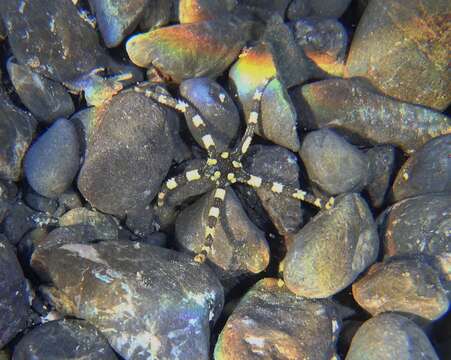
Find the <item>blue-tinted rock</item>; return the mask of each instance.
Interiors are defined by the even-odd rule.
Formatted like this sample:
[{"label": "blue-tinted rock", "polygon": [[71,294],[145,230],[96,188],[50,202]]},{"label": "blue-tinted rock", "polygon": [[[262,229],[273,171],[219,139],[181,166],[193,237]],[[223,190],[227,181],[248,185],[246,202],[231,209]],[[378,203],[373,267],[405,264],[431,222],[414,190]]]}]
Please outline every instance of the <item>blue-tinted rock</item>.
[{"label": "blue-tinted rock", "polygon": [[66,320],[52,321],[35,327],[18,342],[14,349],[13,360],[58,360],[62,359],[83,360],[113,360],[117,358],[104,336],[94,327],[87,322],[82,320]]},{"label": "blue-tinted rock", "polygon": [[12,205],[11,205],[0,228],[5,235],[12,244],[17,244],[26,233],[30,230],[38,226],[37,223],[38,217],[36,216],[39,214],[21,202],[19,201]]},{"label": "blue-tinted rock", "polygon": [[57,197],[69,188],[78,170],[80,161],[79,154],[79,142],[77,133],[73,124],[69,121],[65,119],[60,119],[53,124],[46,132],[41,135],[31,147],[25,157],[25,174],[30,185],[35,191],[44,196],[51,198]]}]

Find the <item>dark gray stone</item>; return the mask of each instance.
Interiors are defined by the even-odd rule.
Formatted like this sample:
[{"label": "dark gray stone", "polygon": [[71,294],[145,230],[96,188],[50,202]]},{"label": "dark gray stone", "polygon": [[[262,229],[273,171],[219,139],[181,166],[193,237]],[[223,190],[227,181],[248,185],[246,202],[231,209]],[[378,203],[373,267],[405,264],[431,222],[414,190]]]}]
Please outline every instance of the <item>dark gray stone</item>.
[{"label": "dark gray stone", "polygon": [[316,360],[333,359],[335,355],[335,345],[340,327],[340,320],[336,310],[330,301],[311,300],[296,296],[285,287],[278,286],[278,280],[273,278],[266,278],[261,280],[251,288],[241,300],[227,321],[216,344],[214,355],[216,360],[223,359],[305,359]]},{"label": "dark gray stone", "polygon": [[0,224],[2,223],[9,210],[14,203],[16,198],[17,192],[17,188],[13,181],[4,181],[0,180]]},{"label": "dark gray stone", "polygon": [[68,244],[48,249],[40,249],[35,252],[32,259],[32,265],[41,278],[51,280],[55,287],[44,289],[47,295],[59,311],[87,320],[101,331],[115,350],[122,356],[128,359],[145,359],[154,358],[169,359],[178,358],[198,360],[208,359],[210,330],[209,325],[214,323],[221,311],[223,303],[223,288],[207,266],[195,263],[189,256],[158,247],[138,243],[113,241],[94,244]]},{"label": "dark gray stone", "polygon": [[357,194],[347,194],[336,199],[335,206],[329,210],[322,211],[318,214],[293,237],[293,242],[284,261],[284,279],[288,288],[298,295],[310,298],[323,298],[331,296],[348,286],[356,279],[359,274],[375,261],[378,254],[379,244],[376,228],[372,215],[365,201]]},{"label": "dark gray stone", "polygon": [[432,139],[416,152],[407,160],[399,171],[393,185],[392,196],[394,201],[398,201],[406,198],[429,193],[451,193],[451,135],[446,135]]},{"label": "dark gray stone", "polygon": [[398,359],[421,360],[439,360],[429,340],[423,331],[415,323],[400,315],[393,313],[384,313],[368,320],[360,327],[353,339],[346,360],[387,360]]},{"label": "dark gray stone", "polygon": [[322,1],[314,0],[309,0],[310,4],[311,11],[310,16],[327,17],[339,18],[345,11],[351,2],[351,0],[320,0]]},{"label": "dark gray stone", "polygon": [[28,316],[28,294],[26,290],[26,281],[19,263],[16,257],[13,246],[6,240],[4,236],[0,234],[0,315],[0,348],[2,348],[20,332],[26,328]]},{"label": "dark gray stone", "polygon": [[29,185],[24,190],[23,198],[26,204],[34,210],[45,213],[49,215],[53,215],[58,207],[58,201],[55,199],[51,199],[43,196],[34,191]]},{"label": "dark gray stone", "polygon": [[25,175],[29,183],[34,190],[45,197],[56,198],[69,188],[72,183],[79,168],[80,161],[78,136],[74,125],[69,121],[65,119],[59,119],[44,133],[33,143],[26,155],[24,165]]},{"label": "dark gray stone", "polygon": [[3,222],[0,227],[10,242],[15,245],[19,242],[25,233],[34,228],[37,227],[36,220],[36,216],[38,213],[19,201],[12,205],[11,205]]},{"label": "dark gray stone", "polygon": [[352,285],[352,292],[354,298],[360,306],[373,315],[379,314],[383,312],[400,312],[408,314],[413,314],[427,320],[436,320],[447,312],[449,305],[446,291],[440,279],[440,274],[422,258],[408,257],[410,258],[391,258],[381,263],[373,264],[365,275]]},{"label": "dark gray stone", "polygon": [[388,208],[379,216],[377,220],[381,242],[384,248],[384,255],[389,256],[412,254],[421,253],[434,256],[444,254],[451,253],[451,244],[449,230],[451,223],[451,211],[450,207],[451,199],[451,195],[443,194],[428,194],[400,201]]},{"label": "dark gray stone", "polygon": [[0,179],[17,181],[21,178],[22,172],[22,160],[31,142],[36,129],[36,120],[29,114],[14,106],[0,87],[0,144],[2,144],[0,148]]},{"label": "dark gray stone", "polygon": [[[268,266],[270,254],[268,245],[263,232],[254,225],[246,214],[233,190],[228,186],[220,217],[215,229],[215,237],[208,259],[223,281],[244,274],[261,273]],[[208,213],[208,201],[214,194],[210,192],[182,211],[177,218],[175,232],[177,242],[184,250],[199,253],[204,243],[205,227],[207,223]]]},{"label": "dark gray stone", "polygon": [[115,354],[102,334],[94,327],[87,322],[82,320],[72,320],[66,320],[52,321],[35,327],[18,342],[14,349],[12,360],[59,360],[63,359],[84,360],[110,360],[117,359]]},{"label": "dark gray stone", "polygon": [[[206,124],[209,134],[211,134],[219,151],[224,151],[231,147],[238,134],[241,122],[237,108],[233,100],[223,88],[216,82],[208,78],[196,78],[183,81],[180,85],[180,92],[199,112]],[[204,146],[199,133],[194,126],[191,118],[187,116],[186,122],[193,136],[199,145]]]},{"label": "dark gray stone", "polygon": [[[254,145],[250,149],[246,157],[243,162],[246,170],[250,173],[270,181],[280,182],[300,189],[299,174],[299,166],[297,162],[297,157],[287,149],[277,146]],[[279,234],[284,235],[298,231],[303,221],[303,215],[300,202],[292,198],[276,194],[266,189],[261,188],[254,191],[251,187],[246,186],[246,188],[255,195],[247,199],[248,206],[253,206],[257,200],[255,194],[262,204],[264,209],[279,233]]]},{"label": "dark gray stone", "polygon": [[369,163],[367,155],[351,144],[339,135],[332,131],[327,129],[318,130],[310,133],[305,138],[299,152],[307,171],[310,180],[323,190],[332,195],[349,192],[358,192],[367,184],[371,177]]},{"label": "dark gray stone", "polygon": [[45,124],[50,124],[55,120],[62,117],[69,117],[75,110],[73,102],[71,97],[63,86],[57,82],[51,80],[31,71],[29,67],[20,65],[10,59],[7,66],[9,75],[14,87],[22,102],[35,117],[39,121]]},{"label": "dark gray stone", "polygon": [[90,202],[92,206],[104,212],[122,216],[130,209],[147,206],[155,196],[171,164],[173,151],[170,128],[166,120],[165,111],[158,105],[144,95],[130,90],[126,90],[115,96],[97,112],[98,116],[88,144],[87,154],[78,178],[78,187],[83,196]]},{"label": "dark gray stone", "polygon": [[148,31],[152,29],[158,28],[168,24],[175,16],[176,9],[174,9],[175,1],[161,0],[149,0],[148,4],[145,8],[139,27],[143,31]]}]

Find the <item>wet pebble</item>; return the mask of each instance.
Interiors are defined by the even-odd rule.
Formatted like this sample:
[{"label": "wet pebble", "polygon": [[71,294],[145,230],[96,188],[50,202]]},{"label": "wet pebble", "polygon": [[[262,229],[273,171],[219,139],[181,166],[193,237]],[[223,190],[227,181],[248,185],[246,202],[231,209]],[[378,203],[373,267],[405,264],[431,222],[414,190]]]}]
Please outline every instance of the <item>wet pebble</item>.
[{"label": "wet pebble", "polygon": [[[287,149],[278,146],[258,145],[254,145],[250,149],[246,157],[243,162],[245,169],[250,173],[271,181],[280,182],[300,189],[299,174],[300,169],[297,161],[297,157]],[[294,199],[276,194],[269,190],[261,188],[254,190],[247,186],[242,186],[253,195],[247,196],[247,206],[252,208],[256,207],[256,202],[260,201],[263,207],[262,212],[267,214],[256,214],[256,216],[265,217],[269,217],[279,233],[283,235],[296,232],[301,226],[303,219],[303,215],[300,202]]]},{"label": "wet pebble", "polygon": [[308,133],[303,142],[299,153],[306,168],[310,180],[323,190],[332,195],[349,192],[359,192],[368,183],[372,176],[369,171],[369,160],[366,154],[348,142],[342,137],[333,131],[328,129],[322,129]]},{"label": "wet pebble", "polygon": [[228,15],[217,19],[187,24],[174,25],[151,31],[147,33],[136,35],[129,39],[126,44],[127,52],[132,62],[141,67],[147,67],[152,65],[176,82],[195,77],[215,77],[219,75],[235,60],[248,37],[248,23]]},{"label": "wet pebble", "polygon": [[[183,355],[183,359],[208,360],[210,330],[208,325],[214,323],[222,309],[223,299],[223,289],[208,267],[194,263],[191,257],[174,251],[139,243],[113,241],[94,244],[69,244],[49,249],[39,249],[33,255],[32,266],[42,279],[51,279],[55,287],[43,289],[53,304],[58,304],[58,309],[70,315],[85,319],[98,328],[105,336],[112,347],[124,358],[172,358]],[[82,289],[95,289],[95,291],[86,291]]]},{"label": "wet pebble", "polygon": [[0,130],[0,144],[2,144],[0,148],[0,179],[17,181],[21,178],[22,172],[22,160],[31,142],[36,129],[37,122],[30,114],[23,111],[13,105],[0,87]]},{"label": "wet pebble", "polygon": [[97,23],[104,42],[107,47],[115,47],[119,45],[125,37],[133,31],[142,18],[145,9],[149,1],[145,0],[89,0],[90,5],[96,17]]},{"label": "wet pebble", "polygon": [[447,135],[432,139],[416,152],[404,163],[397,176],[393,184],[392,193],[393,201],[398,201],[406,198],[429,193],[451,193],[451,135]]},{"label": "wet pebble", "polygon": [[2,234],[0,234],[0,315],[0,348],[2,348],[20,332],[26,328],[28,316],[28,294],[26,290],[26,281],[19,263],[16,257],[14,248]]},{"label": "wet pebble", "polygon": [[78,171],[80,162],[79,151],[79,142],[77,133],[75,128],[71,122],[65,119],[59,119],[44,133],[34,142],[25,156],[24,167],[25,175],[31,187],[38,193],[46,197],[53,198],[57,197],[70,187]]},{"label": "wet pebble", "polygon": [[335,345],[340,325],[340,321],[331,302],[305,299],[294,295],[285,287],[279,287],[277,278],[264,278],[253,286],[240,301],[222,330],[215,348],[214,356],[215,360],[249,359],[309,359],[313,360],[326,359],[332,359],[335,353]]},{"label": "wet pebble", "polygon": [[78,178],[78,187],[81,193],[92,206],[104,212],[122,216],[130,209],[148,205],[157,192],[172,160],[173,149],[170,139],[170,130],[166,120],[165,111],[143,94],[128,90],[117,95],[96,112],[97,116],[87,150],[87,154]]},{"label": "wet pebble", "polygon": [[113,217],[109,215],[103,214],[97,211],[91,211],[83,207],[73,209],[67,212],[59,218],[59,226],[90,225],[95,231],[96,239],[107,240],[118,239],[118,226]]},{"label": "wet pebble", "polygon": [[210,20],[222,16],[235,7],[237,0],[178,0],[178,9],[179,19],[180,23],[192,23],[206,20]]},{"label": "wet pebble", "polygon": [[451,244],[449,238],[449,227],[451,223],[451,210],[449,206],[451,202],[451,195],[441,194],[429,194],[403,200],[386,209],[377,219],[381,241],[386,256],[391,256],[421,253],[434,256],[451,252]]},{"label": "wet pebble", "polygon": [[364,323],[359,329],[353,339],[346,360],[359,360],[363,359],[372,360],[387,360],[398,359],[421,360],[437,360],[439,359],[432,345],[424,332],[413,322],[405,317],[395,313],[385,313],[372,318]]},{"label": "wet pebble", "polygon": [[25,233],[34,228],[37,227],[36,218],[37,212],[33,210],[20,201],[19,201],[14,204],[10,206],[9,210],[2,224],[0,224],[0,228],[5,235],[12,244],[16,245],[21,239]]},{"label": "wet pebble", "polygon": [[[211,134],[219,151],[224,151],[232,146],[232,140],[236,140],[237,135],[240,125],[240,116],[236,106],[229,94],[216,82],[208,78],[195,78],[183,81],[180,85],[180,93],[185,98],[197,109],[204,120],[208,129],[208,133]],[[187,115],[186,122],[192,134],[199,145],[204,146],[200,134],[192,123],[192,119]]]},{"label": "wet pebble", "polygon": [[31,208],[36,211],[42,212],[52,216],[58,208],[58,199],[51,199],[43,196],[34,191],[30,186],[26,186],[23,198],[24,202]]},{"label": "wet pebble", "polygon": [[323,298],[331,296],[348,286],[356,279],[358,275],[376,260],[379,247],[379,242],[373,217],[365,201],[357,194],[347,194],[336,199],[335,205],[332,209],[320,212],[296,234],[293,237],[293,242],[288,250],[284,263],[284,280],[289,289],[298,295],[310,298]]},{"label": "wet pebble", "polygon": [[380,263],[374,264],[363,277],[353,284],[352,289],[354,298],[360,306],[373,315],[384,312],[393,311],[413,314],[429,320],[436,320],[447,312],[449,305],[446,291],[441,282],[439,273],[425,261],[420,258],[411,257],[407,258],[392,258]]},{"label": "wet pebble", "polygon": [[388,0],[377,0],[370,3],[367,7],[359,23],[352,42],[347,62],[347,71],[349,76],[367,77],[382,93],[406,102],[422,105],[444,111],[451,101],[451,78],[449,74],[449,55],[446,50],[451,40],[449,29],[449,19],[451,8],[449,1],[445,0],[400,0],[395,2]]},{"label": "wet pebble", "polygon": [[[208,259],[214,266],[222,280],[245,274],[253,274],[261,272],[268,266],[270,257],[269,248],[263,232],[253,224],[245,212],[239,200],[233,190],[229,187],[226,194],[220,217],[215,229],[215,237]],[[182,248],[195,252],[200,252],[204,241],[204,235],[209,211],[208,202],[213,196],[213,192],[209,192],[190,206],[183,210],[177,218],[175,232],[177,242]]]},{"label": "wet pebble", "polygon": [[139,27],[142,31],[147,31],[167,25],[170,21],[175,19],[175,14],[176,10],[174,8],[176,4],[172,1],[164,0],[151,0],[147,2],[147,5],[144,10],[142,18],[140,22]]},{"label": "wet pebble", "polygon": [[75,110],[73,101],[71,97],[63,86],[59,83],[31,71],[29,67],[20,65],[9,59],[7,68],[10,78],[15,90],[19,96],[22,102],[35,117],[39,121],[45,124],[49,124],[58,118],[70,116]]},{"label": "wet pebble", "polygon": [[404,151],[410,153],[417,150],[432,138],[451,132],[451,121],[446,115],[421,107],[397,101],[379,94],[368,85],[356,79],[331,79],[311,83],[295,89],[292,94],[299,111],[299,117],[306,128],[311,129],[326,127],[335,128],[349,136],[355,141],[366,144],[392,144],[398,146]]},{"label": "wet pebble", "polygon": [[14,348],[12,360],[53,360],[62,359],[85,360],[112,360],[117,358],[104,336],[94,327],[86,321],[71,319],[67,320],[52,321],[35,327],[21,339]]}]

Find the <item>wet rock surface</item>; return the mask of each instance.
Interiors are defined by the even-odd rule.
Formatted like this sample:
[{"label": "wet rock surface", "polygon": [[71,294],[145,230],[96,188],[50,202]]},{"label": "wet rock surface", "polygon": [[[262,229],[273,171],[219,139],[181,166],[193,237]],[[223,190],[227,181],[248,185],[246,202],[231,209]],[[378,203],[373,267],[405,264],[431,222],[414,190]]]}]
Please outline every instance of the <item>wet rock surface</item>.
[{"label": "wet rock surface", "polygon": [[236,0],[178,0],[178,9],[179,19],[180,23],[192,23],[206,20],[210,20],[222,15],[233,9],[237,2]]},{"label": "wet rock surface", "polygon": [[360,21],[353,40],[347,64],[348,76],[360,76],[368,78],[378,89],[389,96],[412,103],[443,110],[450,104],[451,98],[450,94],[451,80],[449,73],[447,49],[451,40],[447,18],[450,14],[451,8],[449,2],[445,0],[405,0],[399,1],[380,0],[369,3]]},{"label": "wet rock surface", "polygon": [[359,329],[353,339],[346,360],[355,360],[364,358],[369,360],[384,359],[403,358],[415,360],[420,359],[437,360],[439,359],[425,333],[412,321],[400,315],[393,313],[386,313],[377,316],[365,322]]},{"label": "wet rock surface", "polygon": [[1,233],[0,236],[0,314],[0,348],[2,348],[20,332],[27,327],[28,311],[28,295],[26,289],[25,277],[18,261],[13,247]]},{"label": "wet rock surface", "polygon": [[132,91],[126,91],[114,97],[100,111],[93,130],[92,138],[88,145],[88,152],[78,178],[78,188],[86,199],[96,208],[109,214],[123,215],[130,209],[139,205],[147,205],[154,197],[170,165],[172,158],[172,145],[168,126],[165,120],[164,110],[143,95]]},{"label": "wet rock surface", "polygon": [[[221,311],[223,300],[223,291],[221,286],[208,268],[194,263],[190,257],[173,251],[144,244],[135,246],[127,242],[106,242],[92,245],[80,244],[72,244],[54,248],[39,250],[33,254],[32,265],[42,279],[51,280],[55,287],[49,293],[54,302],[58,301],[59,307],[68,314],[88,320],[102,332],[116,351],[125,358],[144,359],[151,357],[168,358],[182,355],[187,359],[208,359],[209,337],[209,322],[215,320]],[[73,284],[81,284],[74,288]]]},{"label": "wet rock surface", "polygon": [[358,194],[349,194],[335,200],[337,205],[331,209],[319,213],[297,233],[293,237],[293,242],[284,261],[284,279],[288,288],[298,295],[310,298],[325,298],[338,292],[352,283],[362,271],[375,261],[379,247],[379,242],[374,221],[369,209],[364,200]]},{"label": "wet rock surface", "polygon": [[75,359],[82,360],[113,360],[117,358],[104,336],[94,327],[85,321],[79,320],[61,320],[59,321],[53,321],[33,328],[28,334],[23,337],[15,347],[12,359],[17,360],[25,360],[29,359],[42,360]]},{"label": "wet rock surface", "polygon": [[242,299],[229,318],[220,335],[215,348],[214,357],[217,360],[242,359],[262,359],[266,358],[277,359],[331,359],[335,353],[335,343],[339,329],[340,320],[331,302],[325,301],[311,300],[296,296],[285,287],[278,287],[278,279],[266,278],[261,280],[250,289]]},{"label": "wet rock surface", "polygon": [[45,197],[54,198],[60,195],[69,188],[78,171],[80,162],[79,153],[79,142],[76,130],[72,123],[64,118],[57,121],[33,143],[25,157],[24,166],[25,175],[29,183],[34,190]]},{"label": "wet rock surface", "polygon": [[331,79],[308,84],[294,90],[294,102],[298,108],[304,126],[310,129],[329,127],[337,129],[346,134],[355,141],[360,141],[364,143],[381,144],[393,144],[408,152],[414,152],[431,139],[451,131],[451,121],[446,115],[421,107],[396,101],[379,94],[367,85],[360,81],[349,79]]}]

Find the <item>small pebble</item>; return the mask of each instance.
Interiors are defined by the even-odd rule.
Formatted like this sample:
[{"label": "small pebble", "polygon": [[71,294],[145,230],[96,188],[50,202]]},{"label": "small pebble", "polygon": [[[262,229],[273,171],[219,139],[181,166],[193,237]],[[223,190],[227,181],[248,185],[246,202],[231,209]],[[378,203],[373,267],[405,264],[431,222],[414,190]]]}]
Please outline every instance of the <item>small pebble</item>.
[{"label": "small pebble", "polygon": [[69,121],[65,119],[59,119],[33,143],[25,157],[24,166],[25,175],[31,187],[38,193],[43,196],[50,198],[56,198],[70,187],[78,171],[80,162],[79,153],[79,142],[77,133],[73,124]]}]

